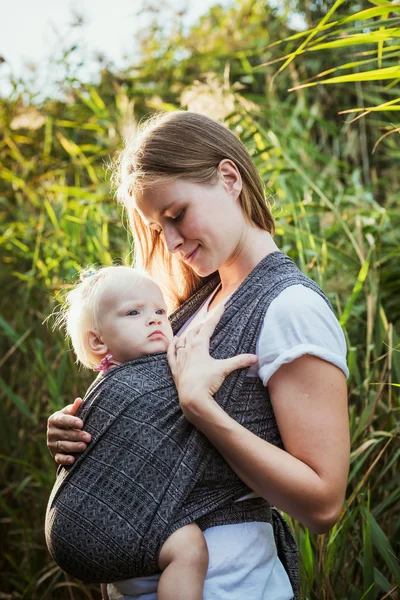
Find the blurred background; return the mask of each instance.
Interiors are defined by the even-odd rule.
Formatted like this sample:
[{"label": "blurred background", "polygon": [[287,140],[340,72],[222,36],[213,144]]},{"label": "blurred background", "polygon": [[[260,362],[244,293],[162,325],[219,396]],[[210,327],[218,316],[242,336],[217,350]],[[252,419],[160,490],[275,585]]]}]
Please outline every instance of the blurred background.
[{"label": "blurred background", "polygon": [[318,600],[399,599],[400,569],[399,392],[400,244],[399,161],[400,4],[383,0],[356,2],[322,0],[163,2],[118,0],[77,3],[21,0],[3,7],[0,29],[0,395],[0,599],[100,599],[99,589],[70,579],[51,561],[44,542],[43,525],[46,504],[56,469],[45,444],[46,417],[83,393],[94,374],[76,368],[71,350],[60,332],[52,332],[52,320],[45,322],[81,269],[90,264],[133,263],[134,252],[125,217],[114,199],[110,183],[110,165],[124,139],[140,120],[158,110],[191,109],[222,120],[244,141],[261,173],[276,218],[278,246],[327,292],[339,318],[348,342],[349,390],[352,449],[347,499],[340,521],[328,534],[316,536],[288,517],[300,546],[302,599]]}]

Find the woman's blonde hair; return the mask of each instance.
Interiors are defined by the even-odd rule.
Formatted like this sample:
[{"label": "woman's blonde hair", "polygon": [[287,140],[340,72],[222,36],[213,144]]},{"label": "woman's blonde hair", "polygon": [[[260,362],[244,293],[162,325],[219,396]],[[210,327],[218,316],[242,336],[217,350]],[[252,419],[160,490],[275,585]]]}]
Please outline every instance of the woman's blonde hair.
[{"label": "woman's blonde hair", "polygon": [[145,225],[134,205],[133,199],[136,192],[160,183],[182,179],[197,183],[212,185],[218,181],[218,165],[225,158],[235,163],[241,175],[243,186],[239,199],[244,215],[253,224],[273,234],[274,223],[261,178],[245,146],[227,127],[203,115],[186,111],[175,112],[157,114],[145,122],[119,155],[114,172],[113,180],[117,188],[117,198],[126,207],[135,243],[136,264],[147,270],[158,282],[171,305],[178,306],[195,292],[205,282],[190,267],[168,252],[158,234]]},{"label": "woman's blonde hair", "polygon": [[149,277],[143,270],[125,266],[114,266],[97,268],[91,267],[83,271],[80,275],[80,280],[74,288],[66,294],[64,301],[55,314],[56,318],[54,328],[58,327],[63,328],[70,339],[76,356],[76,361],[81,363],[88,368],[92,368],[100,363],[101,357],[92,351],[89,342],[89,330],[100,330],[101,324],[100,301],[110,279],[117,274],[126,274],[126,276],[138,278]]}]

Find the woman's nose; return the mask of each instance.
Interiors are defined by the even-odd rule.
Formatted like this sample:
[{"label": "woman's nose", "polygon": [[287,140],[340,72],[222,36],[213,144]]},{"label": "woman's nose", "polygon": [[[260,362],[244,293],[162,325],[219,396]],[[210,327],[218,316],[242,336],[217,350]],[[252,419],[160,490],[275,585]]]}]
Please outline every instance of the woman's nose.
[{"label": "woman's nose", "polygon": [[179,248],[182,244],[184,240],[183,238],[174,226],[166,225],[163,230],[163,235],[164,241],[166,248],[169,253],[175,253]]}]

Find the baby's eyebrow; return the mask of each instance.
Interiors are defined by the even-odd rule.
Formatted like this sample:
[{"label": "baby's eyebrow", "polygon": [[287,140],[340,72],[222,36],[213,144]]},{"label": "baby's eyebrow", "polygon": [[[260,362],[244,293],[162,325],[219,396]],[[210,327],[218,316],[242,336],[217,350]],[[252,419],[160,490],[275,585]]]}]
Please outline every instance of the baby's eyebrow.
[{"label": "baby's eyebrow", "polygon": [[126,300],[122,305],[123,309],[134,307],[135,308],[141,308],[145,305],[141,302],[139,302]]}]

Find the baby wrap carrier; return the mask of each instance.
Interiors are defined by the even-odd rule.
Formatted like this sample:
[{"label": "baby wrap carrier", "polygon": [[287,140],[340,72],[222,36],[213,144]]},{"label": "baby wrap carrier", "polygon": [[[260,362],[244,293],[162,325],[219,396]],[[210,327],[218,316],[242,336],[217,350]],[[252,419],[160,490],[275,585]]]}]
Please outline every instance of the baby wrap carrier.
[{"label": "baby wrap carrier", "polygon": [[[218,452],[199,431],[188,422],[180,410],[179,401],[165,353],[135,359],[99,376],[89,389],[79,413],[93,440],[71,467],[60,467],[48,505],[46,517],[46,540],[51,555],[61,568],[71,575],[86,582],[110,582],[159,572],[158,555],[163,543],[177,529],[195,520],[203,530],[209,526],[248,521],[267,521],[273,524],[279,557],[287,570],[297,599],[298,595],[298,564],[297,549],[286,520],[262,498],[234,502],[251,491],[236,475]],[[230,298],[210,343],[210,352],[214,358],[221,359],[244,353],[255,353],[257,340],[267,309],[274,298],[287,287],[300,283],[315,290],[330,304],[317,285],[301,273],[292,261],[281,252],[274,252],[263,259]],[[267,390],[258,377],[246,377],[247,368],[229,374],[214,399],[231,417],[260,437],[278,446],[283,447]],[[193,315],[220,282],[216,276],[171,316],[175,333]]]}]

